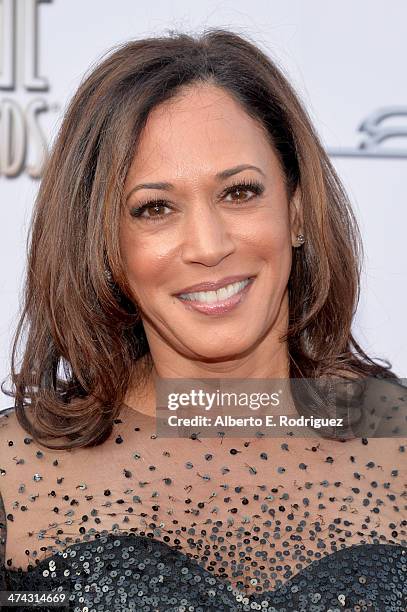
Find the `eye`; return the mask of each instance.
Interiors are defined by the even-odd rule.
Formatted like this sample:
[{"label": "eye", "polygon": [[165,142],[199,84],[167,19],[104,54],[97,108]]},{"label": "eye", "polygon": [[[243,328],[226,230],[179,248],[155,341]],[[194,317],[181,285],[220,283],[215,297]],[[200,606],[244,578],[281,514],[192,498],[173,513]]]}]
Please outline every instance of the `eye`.
[{"label": "eye", "polygon": [[[236,196],[226,201],[231,201],[244,203],[250,200],[254,197],[261,195],[264,191],[264,186],[256,181],[248,180],[250,181],[241,181],[230,186],[223,192],[224,197],[229,195]],[[247,196],[251,191],[252,195],[248,197]]]},{"label": "eye", "polygon": [[[162,217],[167,216],[168,213],[162,213],[163,209],[171,210],[166,200],[159,199],[155,199],[140,204],[139,206],[132,209],[130,215],[137,218],[142,218],[151,221],[159,221]],[[147,214],[146,215],[147,211],[153,213],[151,214]]]},{"label": "eye", "polygon": [[[160,222],[171,213],[172,209],[167,200],[161,199],[153,199],[141,203],[132,209],[130,213],[133,218],[140,218],[149,222]],[[238,202],[242,204],[251,200],[255,197],[261,195],[264,191],[264,186],[259,182],[251,180],[246,181],[242,180],[228,187],[221,193],[221,198],[225,198],[230,195],[235,196],[226,201]],[[249,193],[253,194],[247,197]]]}]

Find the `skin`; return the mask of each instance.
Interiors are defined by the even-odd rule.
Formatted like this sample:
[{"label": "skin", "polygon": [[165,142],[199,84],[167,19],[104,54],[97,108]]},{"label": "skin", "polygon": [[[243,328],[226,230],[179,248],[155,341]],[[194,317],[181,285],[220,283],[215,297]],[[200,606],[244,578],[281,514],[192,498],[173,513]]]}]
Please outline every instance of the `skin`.
[{"label": "skin", "polygon": [[[154,109],[149,117],[125,183],[126,202],[123,208],[120,229],[120,246],[126,273],[136,302],[140,309],[155,368],[155,374],[161,377],[201,378],[220,377],[287,378],[289,374],[287,345],[279,340],[288,325],[288,282],[292,259],[292,246],[298,247],[297,234],[302,231],[302,215],[299,190],[289,202],[279,160],[260,125],[247,114],[228,92],[211,84],[201,84],[185,87],[180,95]],[[210,316],[187,309],[173,294],[193,284],[217,280],[236,274],[257,275],[244,301],[228,314]],[[265,191],[258,196],[250,190],[224,194],[225,189],[242,180],[255,180],[263,185]],[[165,199],[169,206],[144,212],[143,218],[131,216],[132,209],[153,198]],[[217,173],[244,164],[250,164],[262,170],[246,169],[226,179],[215,178]],[[170,189],[134,189],[138,184],[166,181],[174,186]]]}]

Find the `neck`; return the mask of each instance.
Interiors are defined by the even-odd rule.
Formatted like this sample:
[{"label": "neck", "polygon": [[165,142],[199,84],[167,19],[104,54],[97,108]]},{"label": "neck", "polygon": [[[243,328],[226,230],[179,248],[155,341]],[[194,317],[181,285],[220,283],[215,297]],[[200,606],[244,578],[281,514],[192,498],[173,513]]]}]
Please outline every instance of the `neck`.
[{"label": "neck", "polygon": [[159,360],[153,358],[155,375],[161,378],[223,378],[289,378],[289,360],[287,344],[280,343],[265,347],[260,345],[253,351],[244,356],[216,361],[192,360],[180,354],[177,359],[172,358],[172,352],[163,351]]},{"label": "neck", "polygon": [[229,378],[248,379],[252,378],[267,379],[289,379],[289,356],[287,343],[279,341],[282,331],[273,329],[254,349],[243,356],[217,361],[194,360],[176,352],[166,344],[161,344],[158,348],[153,342],[150,346],[153,368],[140,386],[135,383],[141,378],[140,374],[148,359],[141,360],[134,374],[134,383],[126,396],[125,404],[130,407],[140,412],[154,416],[156,403],[154,382],[156,378]]}]

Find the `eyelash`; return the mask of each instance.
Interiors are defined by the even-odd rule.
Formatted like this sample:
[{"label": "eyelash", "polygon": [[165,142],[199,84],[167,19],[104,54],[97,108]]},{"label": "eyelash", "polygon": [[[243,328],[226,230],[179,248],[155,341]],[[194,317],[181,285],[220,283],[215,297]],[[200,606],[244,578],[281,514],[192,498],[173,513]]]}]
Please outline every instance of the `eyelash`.
[{"label": "eyelash", "polygon": [[[130,213],[132,217],[140,218],[148,222],[159,222],[166,217],[169,213],[152,217],[142,217],[142,214],[145,210],[159,206],[163,206],[168,207],[168,202],[163,199],[156,198],[143,202],[141,202],[139,206],[132,209]],[[264,186],[260,183],[254,180],[244,180],[235,183],[226,188],[222,194],[223,197],[238,190],[252,191],[255,195],[241,203],[249,202],[253,197],[261,195],[264,191]]]}]

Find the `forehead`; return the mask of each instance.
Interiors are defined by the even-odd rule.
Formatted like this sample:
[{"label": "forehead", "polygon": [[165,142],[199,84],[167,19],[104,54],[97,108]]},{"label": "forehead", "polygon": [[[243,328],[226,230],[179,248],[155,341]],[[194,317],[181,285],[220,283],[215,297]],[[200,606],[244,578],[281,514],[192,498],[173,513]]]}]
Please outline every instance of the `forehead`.
[{"label": "forehead", "polygon": [[277,162],[275,154],[263,129],[228,92],[217,86],[206,84],[201,84],[186,87],[174,98],[158,106],[150,113],[138,145],[136,153],[129,171],[128,180],[153,176],[157,178],[182,178],[207,174],[214,174],[222,169],[245,163],[266,166]]}]

